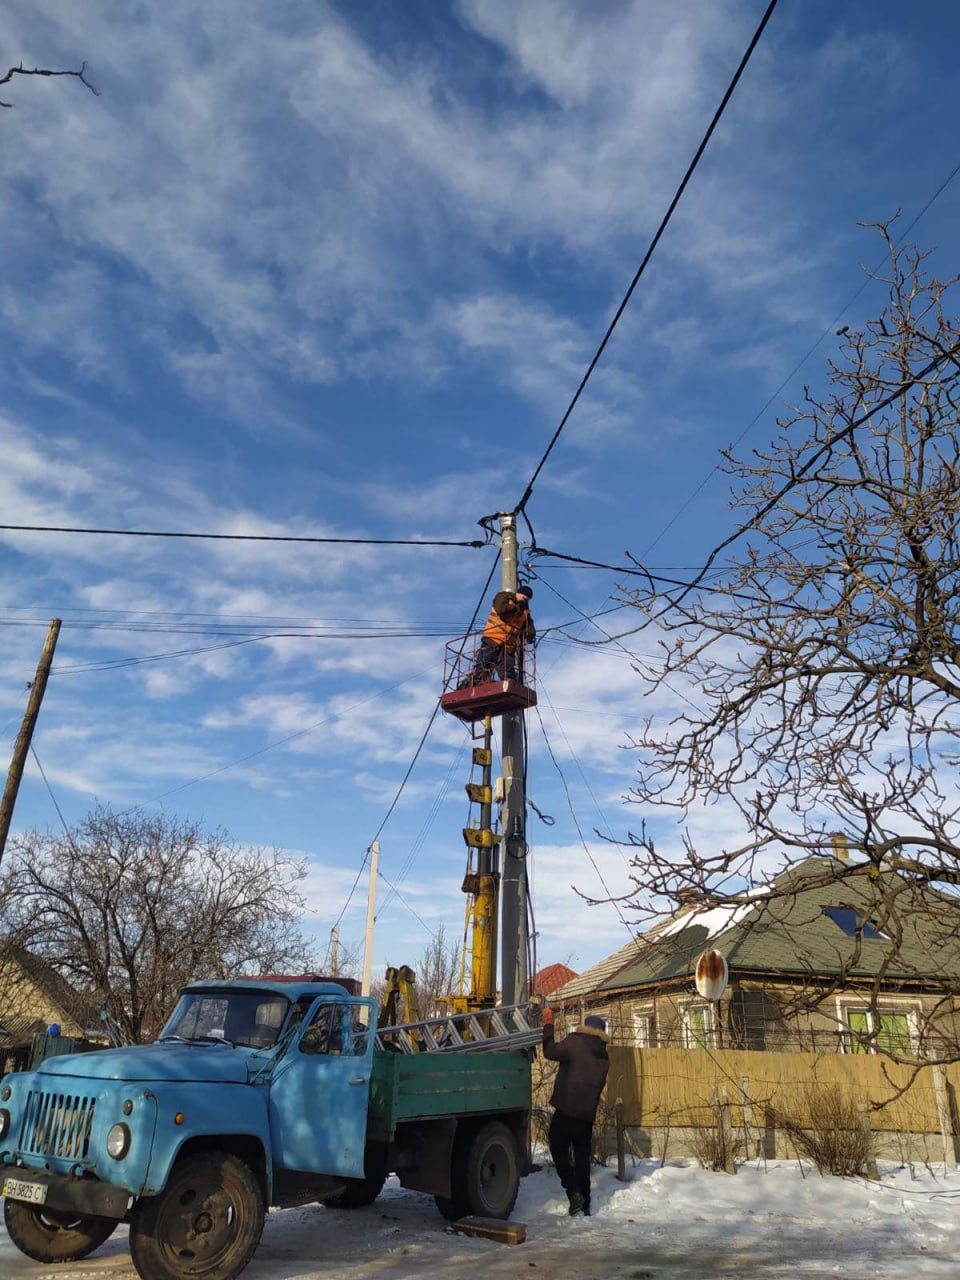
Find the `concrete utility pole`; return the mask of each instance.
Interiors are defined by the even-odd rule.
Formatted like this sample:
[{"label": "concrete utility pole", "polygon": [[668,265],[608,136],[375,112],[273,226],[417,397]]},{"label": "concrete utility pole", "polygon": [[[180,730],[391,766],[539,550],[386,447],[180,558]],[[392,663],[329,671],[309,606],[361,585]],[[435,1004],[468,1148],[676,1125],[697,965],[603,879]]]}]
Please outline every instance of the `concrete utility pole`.
[{"label": "concrete utility pole", "polygon": [[368,888],[367,917],[364,950],[361,995],[370,996],[371,984],[372,958],[374,936],[375,906],[379,856],[379,840],[375,839],[370,847],[370,868]]},{"label": "concrete utility pole", "polygon": [[[502,744],[501,748],[504,797],[502,814],[501,945],[501,984],[503,1005],[525,1002],[528,993],[526,885],[526,844],[525,835],[526,805],[524,777],[523,711],[512,711],[502,715]],[[502,590],[515,592],[518,586],[516,519],[511,513],[501,515]]]},{"label": "concrete utility pole", "polygon": [[339,935],[339,922],[331,928],[329,955],[330,953],[329,971],[332,976],[338,976],[339,970],[339,957],[338,953]]},{"label": "concrete utility pole", "polygon": [[34,679],[30,687],[30,693],[26,710],[15,744],[12,758],[0,804],[0,860],[4,851],[27,755],[45,690],[61,625],[61,619],[52,619],[49,625]]}]

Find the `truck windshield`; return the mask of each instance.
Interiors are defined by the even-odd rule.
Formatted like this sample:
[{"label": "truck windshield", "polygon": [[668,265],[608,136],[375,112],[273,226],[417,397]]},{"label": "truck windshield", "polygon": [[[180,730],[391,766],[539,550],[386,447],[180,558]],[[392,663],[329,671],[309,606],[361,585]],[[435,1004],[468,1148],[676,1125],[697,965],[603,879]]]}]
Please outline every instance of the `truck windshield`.
[{"label": "truck windshield", "polygon": [[207,1042],[216,1041],[256,1048],[269,1048],[275,1043],[289,1007],[289,1000],[281,995],[265,992],[212,989],[208,991],[194,991],[183,993],[174,1011],[160,1035],[159,1040],[172,1039]]}]

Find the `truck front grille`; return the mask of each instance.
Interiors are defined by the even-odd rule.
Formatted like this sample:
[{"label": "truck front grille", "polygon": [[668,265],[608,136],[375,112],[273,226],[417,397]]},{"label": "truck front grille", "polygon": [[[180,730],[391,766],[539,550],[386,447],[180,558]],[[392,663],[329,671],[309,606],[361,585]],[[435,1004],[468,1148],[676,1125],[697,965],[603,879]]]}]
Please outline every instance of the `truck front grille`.
[{"label": "truck front grille", "polygon": [[88,1156],[94,1112],[95,1098],[86,1096],[36,1091],[30,1091],[21,1130],[20,1147],[23,1153],[81,1161]]}]

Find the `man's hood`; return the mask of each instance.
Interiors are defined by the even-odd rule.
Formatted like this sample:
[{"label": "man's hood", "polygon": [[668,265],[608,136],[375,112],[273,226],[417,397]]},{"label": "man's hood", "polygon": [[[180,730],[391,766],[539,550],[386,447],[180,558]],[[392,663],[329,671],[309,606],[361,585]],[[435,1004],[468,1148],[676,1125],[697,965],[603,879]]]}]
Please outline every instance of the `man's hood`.
[{"label": "man's hood", "polygon": [[144,1082],[176,1081],[187,1082],[226,1082],[245,1083],[248,1079],[248,1063],[265,1064],[266,1057],[247,1048],[233,1047],[226,1043],[200,1042],[192,1043],[170,1042],[93,1051],[79,1054],[62,1055],[45,1060],[36,1073],[38,1077],[48,1076]]},{"label": "man's hood", "polygon": [[609,1037],[608,1033],[600,1029],[585,1025],[580,1025],[575,1028],[574,1034],[582,1035],[596,1041],[599,1045],[606,1046],[609,1041]]}]

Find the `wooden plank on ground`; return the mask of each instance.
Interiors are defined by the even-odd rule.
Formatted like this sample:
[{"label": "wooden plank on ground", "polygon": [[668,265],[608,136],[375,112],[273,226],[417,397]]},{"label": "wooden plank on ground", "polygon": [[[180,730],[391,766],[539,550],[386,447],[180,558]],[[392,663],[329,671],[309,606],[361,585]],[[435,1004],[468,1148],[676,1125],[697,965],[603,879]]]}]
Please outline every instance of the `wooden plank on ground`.
[{"label": "wooden plank on ground", "polygon": [[517,1245],[524,1242],[526,1237],[526,1223],[509,1222],[471,1214],[452,1223],[452,1230],[457,1233],[480,1237],[497,1241],[509,1245]]}]

